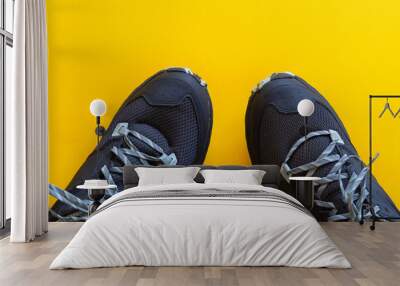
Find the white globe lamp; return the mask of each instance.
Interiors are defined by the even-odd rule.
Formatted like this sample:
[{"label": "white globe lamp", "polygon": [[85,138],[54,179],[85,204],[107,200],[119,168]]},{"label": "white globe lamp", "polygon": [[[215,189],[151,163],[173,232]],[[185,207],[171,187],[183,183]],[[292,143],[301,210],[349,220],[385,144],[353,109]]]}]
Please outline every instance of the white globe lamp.
[{"label": "white globe lamp", "polygon": [[99,117],[103,116],[106,112],[107,108],[105,101],[101,99],[94,99],[90,104],[90,111],[93,116]]},{"label": "white globe lamp", "polygon": [[105,101],[101,99],[94,99],[90,104],[90,113],[94,116],[96,117],[96,127],[95,132],[97,136],[97,144],[98,144],[100,140],[100,136],[104,136],[105,128],[100,124],[101,122],[100,118],[106,114],[107,108]]},{"label": "white globe lamp", "polygon": [[[302,116],[304,120],[304,132],[305,142],[307,139],[307,133],[308,117],[309,117],[313,114],[315,110],[315,106],[313,102],[311,100],[307,99],[300,100],[297,106],[297,110],[300,116]],[[308,152],[307,144],[305,145],[306,149],[306,155]]]},{"label": "white globe lamp", "polygon": [[303,99],[298,103],[297,108],[298,113],[303,117],[307,117],[311,116],[314,112],[315,110],[315,106],[313,102],[311,100],[307,99]]}]

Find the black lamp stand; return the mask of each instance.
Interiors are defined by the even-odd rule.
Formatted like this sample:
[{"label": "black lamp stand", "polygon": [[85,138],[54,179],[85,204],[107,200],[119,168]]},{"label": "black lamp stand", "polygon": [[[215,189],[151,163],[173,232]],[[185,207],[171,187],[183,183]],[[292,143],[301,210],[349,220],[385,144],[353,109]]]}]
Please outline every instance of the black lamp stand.
[{"label": "black lamp stand", "polygon": [[96,116],[96,127],[95,132],[97,136],[97,143],[98,145],[100,141],[100,137],[102,137],[103,136],[105,132],[105,129],[102,125],[101,127],[101,121],[100,116]]},{"label": "black lamp stand", "polygon": [[98,150],[100,139],[104,134],[106,130],[102,125],[101,127],[101,121],[100,116],[96,116],[96,126],[95,133],[97,136],[96,154],[96,169],[97,169],[99,162],[99,150]]}]

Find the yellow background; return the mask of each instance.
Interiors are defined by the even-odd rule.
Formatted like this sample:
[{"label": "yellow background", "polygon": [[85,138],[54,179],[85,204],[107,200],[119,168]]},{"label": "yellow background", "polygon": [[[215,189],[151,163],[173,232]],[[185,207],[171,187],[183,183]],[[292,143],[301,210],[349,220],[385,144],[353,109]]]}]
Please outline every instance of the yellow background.
[{"label": "yellow background", "polygon": [[[95,145],[94,127],[95,121],[88,109],[90,101],[95,98],[102,98],[108,103],[108,111],[103,122],[107,126],[119,106],[134,88],[156,71],[171,66],[188,66],[207,81],[214,108],[214,126],[206,164],[249,164],[244,131],[244,115],[250,91],[257,82],[276,71],[292,71],[316,87],[331,103],[345,124],[357,149],[366,161],[368,150],[368,94],[400,94],[400,2],[396,0],[387,1],[365,0],[352,1],[338,0],[310,1],[288,0],[284,1],[250,0],[245,1],[189,0],[150,1],[128,0],[47,0],[49,55],[50,182],[64,188]],[[398,175],[400,118],[377,120],[376,149],[382,154],[375,168],[377,177],[399,206]],[[391,102],[396,109],[400,106],[399,100]],[[376,109],[383,108],[383,103],[377,102]]]}]

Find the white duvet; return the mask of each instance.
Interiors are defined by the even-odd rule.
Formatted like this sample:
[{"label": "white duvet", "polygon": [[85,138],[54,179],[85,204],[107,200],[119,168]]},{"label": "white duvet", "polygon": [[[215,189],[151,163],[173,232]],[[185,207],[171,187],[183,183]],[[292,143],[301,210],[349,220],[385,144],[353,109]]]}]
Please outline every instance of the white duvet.
[{"label": "white duvet", "polygon": [[261,198],[231,197],[194,197],[148,198],[123,200],[140,192],[153,191],[183,190],[205,192],[210,189],[219,191],[260,190],[299,204],[296,200],[276,189],[250,185],[216,184],[181,184],[172,185],[137,187],[126,190],[105,201],[99,208],[99,212],[90,218],[81,228],[73,239],[51,264],[49,269],[105,267],[136,265],[157,266],[278,266],[350,268],[350,264],[344,256],[312,216],[291,205],[278,200],[266,200]]}]

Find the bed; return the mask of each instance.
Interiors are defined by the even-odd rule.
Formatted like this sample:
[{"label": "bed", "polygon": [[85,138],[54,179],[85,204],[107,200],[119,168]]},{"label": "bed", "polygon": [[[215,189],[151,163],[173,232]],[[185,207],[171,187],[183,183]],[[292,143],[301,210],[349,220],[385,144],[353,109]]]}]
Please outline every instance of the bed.
[{"label": "bed", "polygon": [[232,183],[203,183],[201,175],[197,175],[194,183],[138,186],[139,179],[134,167],[124,167],[124,180],[125,190],[105,201],[81,228],[74,238],[50,265],[50,269],[108,267],[140,265],[149,266],[272,266],[350,268],[350,263],[323,230],[311,214],[295,199],[280,189],[281,183],[278,166],[251,166],[250,167],[230,166],[217,167],[201,165],[201,169],[257,169],[266,171],[260,186]]}]

